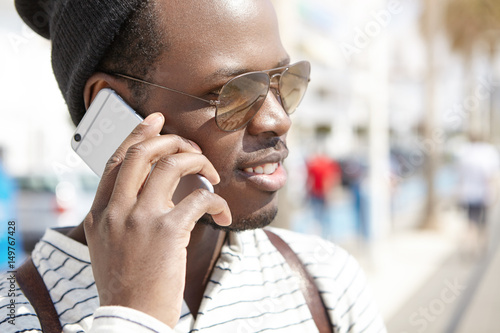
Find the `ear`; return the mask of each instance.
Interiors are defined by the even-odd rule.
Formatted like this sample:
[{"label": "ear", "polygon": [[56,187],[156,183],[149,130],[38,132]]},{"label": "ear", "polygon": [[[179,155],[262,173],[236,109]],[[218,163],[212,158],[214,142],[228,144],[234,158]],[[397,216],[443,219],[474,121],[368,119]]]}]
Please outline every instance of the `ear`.
[{"label": "ear", "polygon": [[122,80],[118,80],[115,76],[111,75],[101,72],[96,72],[88,79],[85,85],[83,94],[85,106],[86,110],[87,109],[99,91],[104,88],[110,88],[116,91],[120,96],[128,95],[127,85]]}]

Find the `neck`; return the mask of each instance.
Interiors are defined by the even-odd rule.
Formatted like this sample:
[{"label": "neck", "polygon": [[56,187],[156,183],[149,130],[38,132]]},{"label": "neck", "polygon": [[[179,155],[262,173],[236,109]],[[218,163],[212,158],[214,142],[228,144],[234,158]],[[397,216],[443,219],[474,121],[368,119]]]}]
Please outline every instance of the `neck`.
[{"label": "neck", "polygon": [[[209,226],[201,223],[196,225],[191,234],[191,238],[187,250],[186,285],[185,284],[184,298],[192,314],[196,317],[207,284],[214,266],[220,254],[221,249],[224,242],[226,233],[220,230],[216,230]],[[87,246],[83,225],[83,222],[68,233],[69,237]]]},{"label": "neck", "polygon": [[186,282],[184,298],[193,316],[196,316],[207,284],[210,278],[211,273],[220,254],[221,249],[224,242],[226,233],[222,231],[213,229],[212,227],[198,223],[191,234],[190,242],[187,248],[187,261]]}]

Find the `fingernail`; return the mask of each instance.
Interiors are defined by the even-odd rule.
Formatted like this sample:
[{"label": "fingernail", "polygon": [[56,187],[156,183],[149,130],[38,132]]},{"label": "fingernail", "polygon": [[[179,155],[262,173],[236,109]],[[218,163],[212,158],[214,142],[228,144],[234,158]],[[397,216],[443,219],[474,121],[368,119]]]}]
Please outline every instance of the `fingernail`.
[{"label": "fingernail", "polygon": [[200,152],[202,152],[202,150],[195,142],[188,139],[188,142],[196,149]]},{"label": "fingernail", "polygon": [[144,119],[142,123],[144,125],[149,126],[154,125],[163,121],[163,114],[159,112],[154,112],[156,113],[151,114]]}]

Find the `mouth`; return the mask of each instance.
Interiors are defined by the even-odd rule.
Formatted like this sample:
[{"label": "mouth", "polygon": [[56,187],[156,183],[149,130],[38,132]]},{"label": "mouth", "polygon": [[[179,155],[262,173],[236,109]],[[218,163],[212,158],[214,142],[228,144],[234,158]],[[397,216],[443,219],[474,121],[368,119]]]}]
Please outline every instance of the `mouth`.
[{"label": "mouth", "polygon": [[259,174],[270,175],[274,173],[278,168],[280,164],[281,163],[265,163],[254,168],[252,167],[248,167],[242,170],[245,172],[249,174]]},{"label": "mouth", "polygon": [[287,178],[287,173],[282,163],[287,156],[287,151],[271,154],[257,161],[250,162],[238,170],[239,176],[245,180],[249,186],[256,188],[261,191],[266,192],[275,192],[282,188],[286,184]]}]

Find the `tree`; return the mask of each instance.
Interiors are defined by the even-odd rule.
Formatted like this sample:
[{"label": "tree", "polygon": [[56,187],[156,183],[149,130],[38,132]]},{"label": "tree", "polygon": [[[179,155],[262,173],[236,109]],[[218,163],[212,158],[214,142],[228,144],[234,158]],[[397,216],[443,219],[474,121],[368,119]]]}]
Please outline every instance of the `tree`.
[{"label": "tree", "polygon": [[[423,0],[424,8],[421,20],[422,33],[427,45],[427,59],[428,69],[426,77],[427,87],[426,92],[426,110],[423,125],[423,134],[425,139],[432,141],[432,135],[436,129],[435,118],[436,57],[434,43],[436,34],[443,30],[450,42],[451,48],[463,57],[468,85],[468,95],[472,96],[472,92],[476,84],[473,78],[472,65],[475,51],[480,44],[486,45],[486,49],[490,56],[490,62],[494,60],[496,47],[499,42],[500,32],[500,0],[447,0],[441,1]],[[426,228],[433,227],[435,223],[437,199],[434,181],[439,160],[438,147],[434,147],[427,155],[424,173],[427,189],[427,198],[425,206],[422,227]],[[478,123],[479,115],[477,110],[471,112],[470,124]],[[469,131],[478,130],[469,127]]]},{"label": "tree", "polygon": [[[477,51],[487,52],[490,58],[490,64],[493,64],[496,53],[496,48],[499,44],[500,38],[500,1],[496,0],[449,0],[444,12],[444,27],[452,49],[463,57],[466,74],[466,81],[469,85],[468,90],[468,95],[471,95],[476,84],[473,75],[473,70],[472,66],[474,57]],[[488,125],[481,121],[479,110],[472,110],[469,122],[469,132],[475,132],[479,131],[483,132]]]},{"label": "tree", "polygon": [[434,142],[433,137],[436,126],[436,105],[435,107],[436,100],[435,96],[436,86],[436,57],[435,40],[436,32],[441,29],[440,19],[442,15],[443,1],[423,0],[424,8],[421,20],[421,29],[427,48],[426,56],[427,60],[426,85],[426,93],[424,119],[422,125],[422,129],[425,142],[433,142],[432,146],[426,153],[426,158],[424,166],[424,177],[427,191],[421,226],[423,228],[432,228],[436,226],[437,222],[437,197],[435,185],[435,177],[438,166],[439,154],[438,142]]}]

